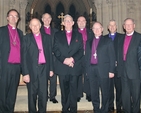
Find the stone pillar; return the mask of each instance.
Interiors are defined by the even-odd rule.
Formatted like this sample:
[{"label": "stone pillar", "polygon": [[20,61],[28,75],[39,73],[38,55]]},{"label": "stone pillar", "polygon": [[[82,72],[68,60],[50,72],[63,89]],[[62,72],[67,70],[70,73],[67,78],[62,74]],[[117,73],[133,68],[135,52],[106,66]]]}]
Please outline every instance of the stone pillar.
[{"label": "stone pillar", "polygon": [[20,30],[21,28],[24,34],[25,32],[25,28],[26,24],[25,26],[26,19],[25,21],[26,18],[25,11],[27,4],[27,0],[20,0],[19,7],[20,5],[20,9],[21,19],[19,26]]},{"label": "stone pillar", "polygon": [[23,32],[24,34],[25,32],[25,11],[27,4],[27,0],[0,0],[0,26],[3,26],[7,24],[7,19],[6,18],[8,10],[13,9],[13,8],[17,10],[20,14],[21,16],[21,20],[18,26],[18,28],[20,28]]}]

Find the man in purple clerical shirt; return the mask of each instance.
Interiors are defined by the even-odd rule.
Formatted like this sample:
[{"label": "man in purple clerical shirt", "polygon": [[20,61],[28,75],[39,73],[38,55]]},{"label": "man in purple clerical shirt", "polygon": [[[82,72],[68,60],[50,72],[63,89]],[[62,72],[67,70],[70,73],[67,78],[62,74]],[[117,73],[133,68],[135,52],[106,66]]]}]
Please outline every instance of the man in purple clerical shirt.
[{"label": "man in purple clerical shirt", "polygon": [[84,51],[83,48],[83,44],[81,35],[78,31],[74,30],[73,29],[74,22],[72,17],[68,14],[64,16],[64,18],[63,25],[65,26],[65,30],[64,31],[60,31],[55,34],[54,41],[53,51],[56,58],[55,64],[56,64],[54,73],[55,72],[59,76],[59,80],[61,92],[61,99],[62,109],[62,113],[77,113],[77,86],[78,76],[82,74],[82,59]]},{"label": "man in purple clerical shirt", "polygon": [[[23,81],[26,83],[28,92],[28,109],[29,113],[34,113],[38,112],[40,113],[44,113],[46,112],[46,108],[48,97],[48,91],[47,93],[48,85],[48,81],[49,77],[53,76],[53,65],[52,56],[51,37],[48,35],[40,32],[41,24],[39,20],[35,18],[33,18],[30,22],[29,26],[32,32],[24,36],[22,48],[22,67]],[[38,111],[36,107],[36,102],[38,99]]]},{"label": "man in purple clerical shirt", "polygon": [[[93,107],[94,112],[97,113],[108,113],[109,99],[109,88],[110,78],[112,78],[114,77],[115,61],[115,53],[113,44],[112,40],[108,37],[104,37],[102,34],[103,30],[102,24],[99,22],[95,22],[93,25],[92,30],[93,32],[92,39],[87,42],[86,47],[86,56],[85,54],[86,60],[86,73],[89,78],[90,82],[91,96]],[[99,90],[100,88],[102,97],[101,108],[100,105],[100,99],[99,94]]]},{"label": "man in purple clerical shirt", "polygon": [[91,30],[87,28],[86,29],[86,24],[87,22],[84,16],[79,16],[77,20],[78,32],[80,32],[82,35],[83,42],[84,54],[84,58],[83,56],[82,61],[83,67],[82,65],[83,69],[83,73],[80,77],[79,75],[78,84],[78,96],[77,101],[79,102],[81,98],[82,96],[83,98],[83,90],[86,94],[86,98],[89,102],[91,101],[90,86],[89,79],[86,74],[85,69],[85,53],[87,39],[88,41],[90,38],[91,33],[92,35],[92,30]]},{"label": "man in purple clerical shirt", "polygon": [[[48,34],[51,36],[52,44],[53,46],[54,40],[54,36],[55,34],[58,30],[55,28],[51,27],[51,23],[52,19],[51,15],[48,13],[44,13],[42,16],[43,26],[41,28],[41,32]],[[57,94],[57,74],[56,76],[55,72],[53,76],[49,78],[50,84],[48,91],[49,91],[49,95],[50,101],[52,101],[54,103],[58,103],[57,99],[55,98]],[[54,60],[53,64],[55,62],[55,58],[53,54],[53,62]],[[53,66],[55,67],[55,63]]]},{"label": "man in purple clerical shirt", "polygon": [[23,34],[21,30],[17,28],[17,25],[20,19],[20,15],[18,11],[15,9],[10,9],[7,13],[7,20],[8,24],[5,26],[0,27],[0,113],[13,113],[16,99],[17,90],[19,83],[21,71],[21,50],[22,40]]},{"label": "man in purple clerical shirt", "polygon": [[[119,57],[118,53],[119,45],[120,38],[122,38],[122,34],[121,34],[117,32],[117,28],[116,21],[114,20],[110,20],[108,26],[109,34],[108,34],[104,37],[110,37],[108,38],[112,39],[114,46],[116,58],[115,65],[116,66],[114,74],[116,75],[114,77],[110,79],[110,87],[109,94],[110,92],[109,97],[109,109],[108,107],[109,112],[113,112],[114,110],[114,98],[115,96],[116,105],[116,109],[117,113],[121,113],[121,105],[122,107],[121,98],[121,77],[120,73],[121,71],[119,67],[118,68]],[[114,89],[115,87],[116,94],[114,94]]]},{"label": "man in purple clerical shirt", "polygon": [[122,90],[122,101],[123,109],[124,113],[140,113],[140,65],[141,67],[140,58],[140,54],[141,48],[140,50],[141,40],[141,34],[135,31],[135,23],[134,19],[130,18],[126,18],[124,21],[123,28],[124,26],[125,34],[122,36],[119,48],[119,53],[121,60],[118,65],[122,68],[121,80]]}]

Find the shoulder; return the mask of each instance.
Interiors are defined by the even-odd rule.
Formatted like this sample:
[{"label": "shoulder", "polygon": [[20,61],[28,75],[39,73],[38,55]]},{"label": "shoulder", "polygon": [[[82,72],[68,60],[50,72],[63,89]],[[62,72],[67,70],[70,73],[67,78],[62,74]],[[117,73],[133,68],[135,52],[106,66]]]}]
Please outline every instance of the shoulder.
[{"label": "shoulder", "polygon": [[0,27],[0,31],[7,30],[8,30],[7,24],[6,26],[2,26]]},{"label": "shoulder", "polygon": [[55,32],[60,31],[58,29],[54,28],[51,27],[51,31],[52,29],[54,33]]},{"label": "shoulder", "polygon": [[105,34],[107,35],[103,35],[103,37],[109,38],[109,34]]}]

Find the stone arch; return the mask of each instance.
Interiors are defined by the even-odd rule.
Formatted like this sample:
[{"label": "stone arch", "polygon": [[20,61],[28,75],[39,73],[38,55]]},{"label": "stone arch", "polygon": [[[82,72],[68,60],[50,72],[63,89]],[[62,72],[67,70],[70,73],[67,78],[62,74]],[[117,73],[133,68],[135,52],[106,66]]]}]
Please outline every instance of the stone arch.
[{"label": "stone arch", "polygon": [[51,6],[47,3],[44,10],[44,13],[48,13],[51,14],[52,12]]},{"label": "stone arch", "polygon": [[75,15],[76,13],[76,9],[74,5],[75,4],[71,4],[69,8],[69,12],[68,13],[75,19],[76,19]]}]

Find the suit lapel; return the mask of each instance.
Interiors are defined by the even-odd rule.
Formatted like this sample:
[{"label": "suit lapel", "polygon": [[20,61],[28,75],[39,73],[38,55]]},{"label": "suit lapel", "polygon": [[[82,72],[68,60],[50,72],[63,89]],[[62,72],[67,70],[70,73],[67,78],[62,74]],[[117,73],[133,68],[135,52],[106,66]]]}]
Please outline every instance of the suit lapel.
[{"label": "suit lapel", "polygon": [[101,36],[97,47],[97,52],[98,52],[101,46],[102,44],[103,46],[103,42],[104,38],[105,37]]},{"label": "suit lapel", "polygon": [[127,51],[127,55],[128,53],[135,44],[136,38],[136,34],[134,33],[129,44],[128,50]]},{"label": "suit lapel", "polygon": [[32,33],[30,39],[31,37],[31,43],[32,41],[34,45],[35,43],[35,45],[38,49],[38,46],[35,39],[33,34]]},{"label": "suit lapel", "polygon": [[68,46],[71,46],[75,43],[76,35],[74,31],[72,31],[72,35],[70,45]]}]

